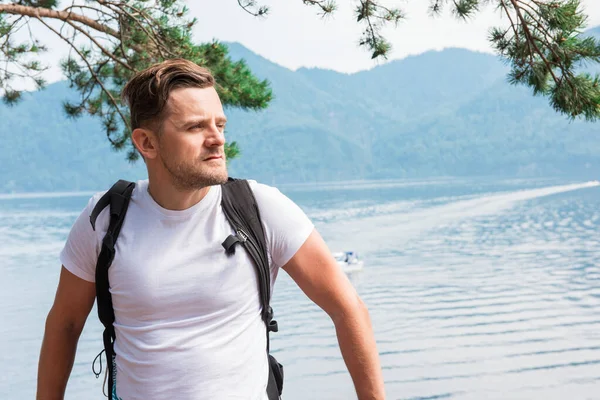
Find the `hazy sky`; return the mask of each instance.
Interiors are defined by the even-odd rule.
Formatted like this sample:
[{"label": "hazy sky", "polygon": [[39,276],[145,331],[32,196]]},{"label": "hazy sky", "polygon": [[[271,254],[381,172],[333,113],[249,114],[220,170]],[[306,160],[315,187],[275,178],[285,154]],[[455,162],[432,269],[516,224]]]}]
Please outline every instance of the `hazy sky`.
[{"label": "hazy sky", "polygon": [[[376,65],[370,58],[370,53],[356,46],[363,28],[356,23],[353,11],[356,1],[338,0],[338,9],[333,16],[322,19],[318,14],[318,9],[304,5],[301,0],[269,1],[258,0],[259,4],[269,5],[271,14],[263,19],[256,19],[241,9],[234,0],[213,1],[211,6],[204,5],[209,2],[190,2],[190,10],[199,20],[196,32],[198,39],[208,40],[214,37],[226,41],[238,41],[255,52],[286,67],[294,69],[303,66],[314,66],[348,72],[366,69]],[[392,42],[393,50],[388,59],[396,59],[430,50],[456,46],[482,51],[492,52],[487,40],[488,28],[495,26],[506,26],[507,20],[490,6],[468,22],[460,21],[448,12],[439,17],[430,17],[428,13],[429,0],[388,0],[383,4],[400,6],[409,15],[395,28],[386,29],[385,36]],[[591,28],[600,24],[600,0],[583,0],[582,4],[590,17],[588,23]]]},{"label": "hazy sky", "polygon": [[[377,66],[377,62],[371,60],[368,52],[357,45],[362,29],[356,22],[353,12],[356,1],[338,0],[338,9],[335,14],[324,19],[318,15],[318,9],[304,5],[301,0],[258,0],[258,4],[270,5],[270,14],[264,18],[256,18],[242,10],[235,0],[195,0],[186,2],[191,10],[190,14],[198,18],[195,34],[199,42],[214,39],[239,42],[260,55],[283,66],[293,69],[304,66],[326,68],[344,72],[352,72]],[[506,26],[506,18],[501,18],[499,13],[490,6],[468,22],[457,19],[448,12],[439,17],[429,17],[427,10],[429,0],[387,0],[383,4],[400,6],[407,14],[407,18],[398,27],[386,29],[385,34],[394,47],[388,59],[397,59],[429,50],[450,47],[461,47],[474,50],[491,52],[487,37],[488,28],[495,26]],[[600,0],[581,0],[589,17],[588,27],[600,26]],[[67,47],[58,39],[52,38],[46,41],[52,50],[45,59],[54,66],[66,53]],[[62,79],[59,68],[54,68],[46,75],[49,81]],[[44,31],[45,36],[53,34]],[[40,33],[42,28],[35,27]]]}]

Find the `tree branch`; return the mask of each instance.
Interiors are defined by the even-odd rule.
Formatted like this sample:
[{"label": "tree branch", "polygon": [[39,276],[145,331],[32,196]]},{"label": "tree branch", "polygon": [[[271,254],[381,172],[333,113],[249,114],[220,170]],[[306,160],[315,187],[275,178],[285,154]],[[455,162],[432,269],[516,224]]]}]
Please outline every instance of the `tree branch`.
[{"label": "tree branch", "polygon": [[520,21],[524,32],[527,38],[527,42],[531,44],[534,48],[548,69],[556,84],[559,85],[560,81],[556,76],[553,70],[551,65],[546,58],[535,42],[533,36],[530,31],[526,21],[525,20],[517,3],[517,0],[508,0],[511,2]]},{"label": "tree branch", "polygon": [[446,1],[442,0],[432,0],[431,4],[429,8],[432,14],[436,14],[440,12],[442,10],[443,4]]},{"label": "tree branch", "polygon": [[74,4],[70,6],[63,9],[63,12],[72,12],[71,10],[75,8],[83,9],[87,9],[95,11],[99,13],[107,16],[112,17],[113,16],[109,13],[99,8],[89,6],[81,5],[74,5]]},{"label": "tree branch", "polygon": [[[520,46],[519,41],[520,35],[517,31],[516,27],[520,23],[515,23],[512,18],[511,14],[505,2],[505,0],[501,0],[500,3],[506,14],[510,22],[511,27],[513,30],[515,37],[516,44],[517,48]],[[529,64],[532,69],[534,65],[533,52],[531,45],[528,40],[525,40],[529,51],[528,52]]]},{"label": "tree branch", "polygon": [[[515,38],[515,40],[518,47],[519,45],[519,35],[515,27],[515,24],[505,3],[505,0],[500,0],[500,3],[506,14],[510,22],[510,25],[513,31]],[[533,63],[533,61],[531,58],[531,63]],[[531,53],[530,51],[530,55],[531,57]]]},{"label": "tree branch", "polygon": [[[128,16],[135,21],[135,22],[154,43],[155,44],[161,58],[166,58],[163,53],[163,49],[166,53],[173,57],[177,55],[171,52],[166,45],[159,40],[159,35],[155,31],[153,27],[156,23],[146,16],[144,12],[126,3],[125,5],[141,15],[143,19],[147,22],[150,27],[151,32],[149,32],[142,22],[131,13],[118,5],[113,5],[118,8],[118,12],[123,12]],[[100,0],[101,5],[106,2]]]},{"label": "tree branch", "polygon": [[48,9],[39,7],[25,6],[14,4],[0,4],[0,12],[4,12],[8,14],[29,16],[30,17],[39,19],[44,18],[58,19],[64,21],[72,20],[83,24],[98,31],[105,33],[118,39],[120,39],[119,33],[113,29],[90,18],[76,13]]},{"label": "tree branch", "polygon": [[83,34],[87,37],[101,50],[103,54],[110,58],[124,67],[132,71],[136,70],[128,64],[118,58],[106,49],[92,37],[89,33],[82,29],[71,21],[66,21],[66,23],[73,27],[76,30]]},{"label": "tree branch", "polygon": [[[553,54],[560,61],[560,57],[557,53],[553,47],[552,43],[549,42],[548,39],[554,40],[553,36],[549,33],[543,25],[536,17],[541,18],[539,14],[528,4],[524,3],[519,0],[516,1],[522,5],[526,5],[534,11],[523,8],[523,12],[525,12],[535,23],[535,29],[542,32],[541,33],[544,37],[543,43]],[[561,70],[563,75],[567,75],[561,63],[558,62],[556,63]],[[535,15],[531,14],[535,12]]]},{"label": "tree branch", "polygon": [[[94,70],[87,59],[76,46],[59,32],[49,25],[41,18],[37,17],[40,22],[66,42],[79,56],[86,65],[90,73],[94,79],[99,85],[103,91],[107,95],[113,106],[121,118],[126,127],[129,129],[129,124],[127,120],[120,109],[117,102],[110,92],[106,88],[103,83]],[[107,130],[107,136],[112,145],[117,145],[110,137]]]},{"label": "tree branch", "polygon": [[268,12],[268,7],[263,6],[258,8],[256,12],[251,10],[250,8],[256,6],[256,1],[254,0],[236,0],[238,1],[238,5],[245,11],[251,15],[256,17],[260,17],[265,16]]},{"label": "tree branch", "polygon": [[8,38],[11,34],[12,34],[16,32],[22,28],[22,26],[17,28],[14,27],[25,18],[23,17],[25,16],[19,16],[8,28],[8,32],[11,32],[5,36]]},{"label": "tree branch", "polygon": [[324,16],[331,13],[335,10],[336,6],[335,2],[331,0],[302,0],[305,5],[310,5],[319,7],[322,11],[322,15]]},{"label": "tree branch", "polygon": [[[372,36],[373,43],[375,43],[377,39],[376,35],[375,30],[371,21],[370,16],[368,12],[365,12],[365,18],[367,21],[368,25],[368,29],[370,32],[371,38]],[[370,0],[360,0],[362,6],[364,7],[368,7],[370,2]]]}]

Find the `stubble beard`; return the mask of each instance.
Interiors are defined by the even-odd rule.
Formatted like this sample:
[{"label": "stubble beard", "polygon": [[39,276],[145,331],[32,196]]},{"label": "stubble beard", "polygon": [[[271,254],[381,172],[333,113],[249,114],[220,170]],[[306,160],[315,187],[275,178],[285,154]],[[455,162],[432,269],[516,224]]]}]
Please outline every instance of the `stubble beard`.
[{"label": "stubble beard", "polygon": [[228,181],[228,174],[225,161],[222,161],[223,164],[219,166],[210,165],[211,161],[207,162],[200,159],[195,160],[192,162],[175,162],[160,155],[162,163],[165,168],[171,176],[174,185],[177,190],[184,191],[198,190],[210,186],[219,185]]}]

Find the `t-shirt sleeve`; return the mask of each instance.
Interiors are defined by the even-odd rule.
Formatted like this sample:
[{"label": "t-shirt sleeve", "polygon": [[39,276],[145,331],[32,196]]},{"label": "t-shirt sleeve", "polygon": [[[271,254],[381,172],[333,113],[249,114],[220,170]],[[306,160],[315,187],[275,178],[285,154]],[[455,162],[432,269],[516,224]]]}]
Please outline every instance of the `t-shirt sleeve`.
[{"label": "t-shirt sleeve", "polygon": [[266,238],[273,264],[279,267],[284,266],[295,254],[304,243],[314,229],[314,225],[302,209],[294,202],[276,188],[266,185],[250,181],[257,203],[265,231]]},{"label": "t-shirt sleeve", "polygon": [[92,228],[89,217],[99,197],[95,196],[90,199],[87,205],[75,221],[70,231],[65,244],[60,254],[60,260],[63,266],[69,271],[78,277],[90,282],[95,282],[95,270],[98,253],[98,241],[96,232]]}]

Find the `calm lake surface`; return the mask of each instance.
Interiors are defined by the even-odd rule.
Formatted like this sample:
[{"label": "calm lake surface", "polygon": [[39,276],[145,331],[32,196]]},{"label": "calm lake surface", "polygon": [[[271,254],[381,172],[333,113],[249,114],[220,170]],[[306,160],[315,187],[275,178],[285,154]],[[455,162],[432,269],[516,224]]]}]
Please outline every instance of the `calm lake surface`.
[{"label": "calm lake surface", "polygon": [[[369,307],[380,352],[389,399],[600,399],[600,188],[597,182],[542,180],[449,179],[418,180],[278,186],[308,213],[333,250],[355,250],[364,258],[365,268],[349,277]],[[3,323],[0,329],[0,399],[34,399],[38,357],[45,318],[54,297],[60,265],[57,257],[72,224],[91,194],[22,196],[0,195],[0,315]],[[273,304],[281,332],[272,335],[272,347],[285,368],[284,400],[356,398],[338,347],[332,323],[282,271],[276,284]],[[82,335],[66,398],[81,400],[100,399],[102,379],[96,379],[91,369],[91,362],[101,349],[101,327],[94,308]]]}]

